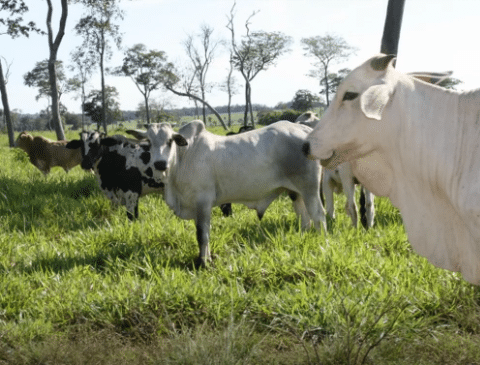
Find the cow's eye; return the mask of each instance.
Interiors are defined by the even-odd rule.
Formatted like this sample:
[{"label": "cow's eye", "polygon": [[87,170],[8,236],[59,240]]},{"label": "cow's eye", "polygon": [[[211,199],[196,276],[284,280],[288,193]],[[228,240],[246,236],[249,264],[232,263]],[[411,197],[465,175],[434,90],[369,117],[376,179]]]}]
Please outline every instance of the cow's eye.
[{"label": "cow's eye", "polygon": [[346,92],[343,97],[342,101],[348,100],[350,100],[348,101],[353,100],[358,97],[359,93],[351,92]]}]

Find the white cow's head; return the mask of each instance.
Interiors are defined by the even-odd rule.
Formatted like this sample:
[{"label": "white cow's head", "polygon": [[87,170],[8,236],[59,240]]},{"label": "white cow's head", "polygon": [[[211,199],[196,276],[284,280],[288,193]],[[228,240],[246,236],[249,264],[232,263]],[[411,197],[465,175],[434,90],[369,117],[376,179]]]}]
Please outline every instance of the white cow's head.
[{"label": "white cow's head", "polygon": [[396,73],[393,65],[395,58],[391,55],[379,55],[372,58],[351,72],[344,80],[339,87],[336,95],[331,104],[319,122],[310,134],[304,147],[304,152],[309,155],[321,160],[323,165],[329,168],[336,168],[340,163],[364,156],[374,150],[371,134],[380,132],[382,128],[382,116],[394,93]]},{"label": "white cow's head", "polygon": [[148,130],[144,131],[132,130],[126,131],[139,139],[145,139],[149,141],[151,146],[150,150],[151,156],[150,163],[153,167],[154,177],[164,181],[176,159],[177,154],[182,152],[176,148],[185,148],[191,141],[193,129],[198,132],[194,127],[200,122],[204,129],[203,123],[199,121],[193,121],[180,129],[178,133],[174,131],[169,123],[154,123],[146,126]]}]

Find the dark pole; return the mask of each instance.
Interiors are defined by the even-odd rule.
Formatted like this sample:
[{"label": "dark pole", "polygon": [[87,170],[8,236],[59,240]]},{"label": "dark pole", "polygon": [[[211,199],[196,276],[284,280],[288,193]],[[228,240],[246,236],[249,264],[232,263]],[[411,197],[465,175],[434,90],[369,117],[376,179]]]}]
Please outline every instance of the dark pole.
[{"label": "dark pole", "polygon": [[398,47],[403,14],[405,0],[389,0],[388,4],[386,17],[380,52],[386,54],[391,54],[398,55]]}]

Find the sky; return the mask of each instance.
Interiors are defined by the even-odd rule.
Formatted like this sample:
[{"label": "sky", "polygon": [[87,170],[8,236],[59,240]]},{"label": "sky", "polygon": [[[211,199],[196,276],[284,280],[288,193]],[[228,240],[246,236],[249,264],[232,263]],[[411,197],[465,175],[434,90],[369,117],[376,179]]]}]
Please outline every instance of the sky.
[{"label": "sky", "polygon": [[[276,65],[260,73],[252,82],[252,102],[274,107],[277,103],[291,101],[298,90],[306,89],[317,95],[320,90],[319,81],[307,76],[313,65],[314,59],[306,56],[301,43],[302,38],[332,34],[341,37],[358,51],[346,61],[332,65],[332,72],[346,67],[352,69],[379,52],[388,0],[237,0],[235,10],[235,30],[238,42],[245,33],[245,20],[256,10],[256,15],[251,18],[251,30],[279,31],[292,38],[291,51],[280,58]],[[396,67],[400,71],[453,71],[453,77],[464,81],[457,89],[466,90],[480,88],[480,49],[478,39],[480,32],[480,0],[406,0]],[[119,5],[125,12],[125,18],[117,22],[123,35],[122,49],[113,49],[113,55],[106,67],[121,66],[125,50],[140,42],[150,50],[164,51],[170,61],[177,65],[187,64],[188,60],[182,44],[189,34],[198,34],[202,25],[208,25],[214,28],[213,38],[230,41],[231,36],[226,24],[234,0],[122,0]],[[49,54],[47,37],[33,34],[28,38],[11,38],[6,35],[0,35],[0,55],[11,65],[7,86],[10,109],[25,113],[36,113],[46,108],[49,102],[44,98],[36,100],[37,90],[24,85],[24,75],[33,69],[37,62],[47,59]],[[86,12],[81,5],[70,5],[66,33],[61,44],[58,57],[67,67],[71,62],[71,52],[81,46],[82,40],[72,29]],[[107,75],[105,84],[117,87],[121,110],[137,110],[144,97],[129,78]],[[219,50],[207,76],[207,81],[221,83],[227,78],[229,53],[226,47]],[[42,0],[25,0],[30,9],[25,19],[34,21],[46,31],[47,3]],[[153,91],[151,98],[174,108],[194,106],[187,98],[178,97],[167,91]],[[80,113],[80,100],[76,94],[64,94],[61,100],[71,113]],[[228,101],[226,93],[214,89],[206,98],[212,106],[226,105]],[[240,91],[233,99],[233,104],[244,104],[242,75],[236,71],[236,77],[240,85]],[[54,31],[58,30],[58,20],[61,10],[60,1],[54,0]],[[100,78],[97,71],[87,85],[88,89],[100,89]],[[74,74],[67,71],[67,78]]]}]

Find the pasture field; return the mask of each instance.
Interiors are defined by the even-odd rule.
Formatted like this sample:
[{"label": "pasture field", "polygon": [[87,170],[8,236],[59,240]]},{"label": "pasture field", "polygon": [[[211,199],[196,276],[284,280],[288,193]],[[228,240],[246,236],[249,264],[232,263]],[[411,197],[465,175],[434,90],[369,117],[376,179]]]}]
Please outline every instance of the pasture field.
[{"label": "pasture field", "polygon": [[[313,230],[302,233],[288,198],[283,196],[268,209],[262,221],[258,222],[255,212],[234,204],[234,217],[224,218],[217,207],[213,212],[211,238],[214,261],[208,269],[194,270],[193,262],[198,254],[194,223],[176,218],[158,195],[141,198],[139,219],[132,223],[127,220],[124,207],[112,211],[109,202],[98,189],[94,176],[76,167],[67,174],[55,167],[47,178],[31,165],[23,151],[8,148],[6,135],[0,135],[0,364],[333,364],[480,364],[480,290],[462,280],[461,275],[436,268],[413,252],[408,242],[399,213],[386,199],[376,198],[376,224],[372,230],[354,229],[344,211],[345,197],[336,196],[337,221],[330,222],[326,241]],[[68,132],[68,138],[77,138],[77,132]],[[41,133],[52,139],[53,134]]]}]

